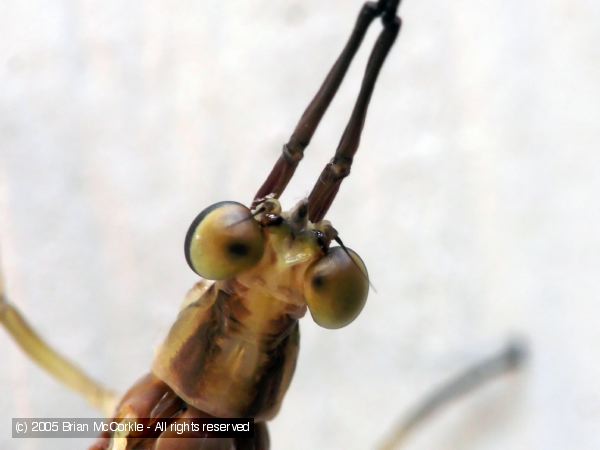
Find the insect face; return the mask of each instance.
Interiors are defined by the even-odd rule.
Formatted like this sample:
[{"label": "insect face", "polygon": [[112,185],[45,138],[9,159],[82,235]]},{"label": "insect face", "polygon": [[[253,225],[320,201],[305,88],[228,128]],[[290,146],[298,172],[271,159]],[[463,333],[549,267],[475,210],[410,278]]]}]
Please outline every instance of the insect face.
[{"label": "insect face", "polygon": [[337,238],[337,232],[328,221],[323,220],[315,224],[309,221],[307,215],[308,208],[305,200],[288,212],[281,212],[281,206],[277,200],[270,198],[256,206],[254,212],[239,203],[231,202],[216,203],[202,211],[191,224],[185,240],[185,252],[188,263],[195,272],[207,279],[216,280],[230,279],[246,288],[263,292],[266,297],[298,307],[297,316],[301,317],[308,307],[314,320],[320,325],[327,328],[339,328],[348,324],[356,318],[365,304],[368,292],[368,279],[365,265],[357,254],[344,246],[329,247],[332,241]]}]

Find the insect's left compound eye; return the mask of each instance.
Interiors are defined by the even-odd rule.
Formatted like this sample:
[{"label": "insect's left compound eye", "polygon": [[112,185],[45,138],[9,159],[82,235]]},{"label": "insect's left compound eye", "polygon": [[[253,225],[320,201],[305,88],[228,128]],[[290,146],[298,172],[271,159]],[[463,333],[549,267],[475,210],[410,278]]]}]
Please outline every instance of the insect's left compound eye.
[{"label": "insect's left compound eye", "polygon": [[366,268],[359,256],[352,249],[347,249],[352,258],[340,247],[332,247],[324,257],[309,267],[305,275],[304,292],[310,312],[316,323],[325,328],[335,329],[346,326],[356,318],[364,307],[368,295],[369,283]]},{"label": "insect's left compound eye", "polygon": [[185,239],[185,253],[187,261],[192,270],[204,278],[212,280],[219,280],[231,278],[256,264],[261,258],[264,251],[264,237],[260,226],[253,217],[249,209],[240,203],[227,201],[214,204],[201,212],[191,224]]}]

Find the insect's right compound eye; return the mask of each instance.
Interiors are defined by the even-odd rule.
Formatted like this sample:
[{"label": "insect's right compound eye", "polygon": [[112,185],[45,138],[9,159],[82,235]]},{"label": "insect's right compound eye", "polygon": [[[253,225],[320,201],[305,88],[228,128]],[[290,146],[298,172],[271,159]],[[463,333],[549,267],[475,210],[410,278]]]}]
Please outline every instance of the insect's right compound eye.
[{"label": "insect's right compound eye", "polygon": [[335,329],[346,326],[356,318],[364,307],[368,295],[369,285],[366,267],[360,257],[351,249],[344,250],[340,247],[332,247],[324,257],[309,267],[305,275],[304,289],[305,296],[309,310],[315,322],[324,328]]},{"label": "insect's right compound eye", "polygon": [[189,228],[185,241],[185,253],[187,261],[192,270],[204,278],[212,280],[221,280],[231,278],[255,265],[262,257],[265,245],[262,229],[248,208],[240,203],[227,201],[217,203],[207,208],[198,215]]}]

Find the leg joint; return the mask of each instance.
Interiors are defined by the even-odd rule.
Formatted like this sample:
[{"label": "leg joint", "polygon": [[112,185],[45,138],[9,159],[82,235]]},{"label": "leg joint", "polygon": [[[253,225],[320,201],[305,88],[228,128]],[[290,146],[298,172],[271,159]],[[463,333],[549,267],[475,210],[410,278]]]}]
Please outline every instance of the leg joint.
[{"label": "leg joint", "polygon": [[282,153],[284,157],[287,162],[294,166],[298,164],[302,159],[304,155],[304,147],[300,145],[294,145],[284,144],[282,149]]},{"label": "leg joint", "polygon": [[378,3],[373,2],[369,1],[364,4],[359,14],[359,17],[365,16],[370,18],[374,18],[378,16],[381,12],[381,5]]},{"label": "leg joint", "polygon": [[382,21],[385,27],[392,25],[398,20],[396,16],[400,0],[379,0],[378,7],[380,10]]},{"label": "leg joint", "polygon": [[352,158],[344,157],[337,157],[339,158],[334,158],[328,166],[329,176],[335,181],[341,180],[349,175],[350,173],[352,162]]}]

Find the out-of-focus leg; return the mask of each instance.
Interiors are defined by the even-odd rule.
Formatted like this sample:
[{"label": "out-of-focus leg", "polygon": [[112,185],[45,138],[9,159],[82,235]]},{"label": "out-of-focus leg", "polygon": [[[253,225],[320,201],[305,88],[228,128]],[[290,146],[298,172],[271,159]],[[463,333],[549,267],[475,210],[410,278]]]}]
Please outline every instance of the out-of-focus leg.
[{"label": "out-of-focus leg", "polygon": [[74,364],[46,343],[27,321],[24,316],[13,304],[9,303],[4,291],[1,273],[0,274],[0,323],[13,338],[22,350],[35,362],[55,378],[69,388],[80,394],[92,405],[108,415],[114,407],[115,403],[115,394],[90,377]]}]

